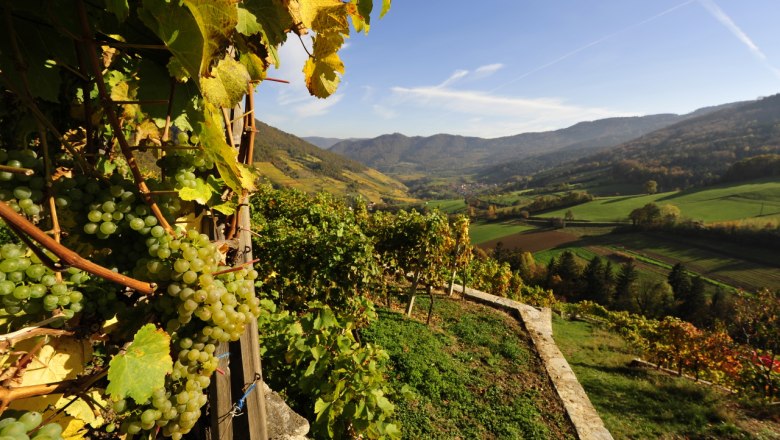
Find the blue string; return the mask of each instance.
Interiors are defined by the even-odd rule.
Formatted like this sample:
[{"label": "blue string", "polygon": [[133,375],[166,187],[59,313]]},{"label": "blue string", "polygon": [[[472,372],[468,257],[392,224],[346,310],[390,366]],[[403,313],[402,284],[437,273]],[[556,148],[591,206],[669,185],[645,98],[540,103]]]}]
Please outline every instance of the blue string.
[{"label": "blue string", "polygon": [[226,352],[226,353],[221,354],[217,356],[216,355],[217,359],[222,359],[230,356],[230,352]]},{"label": "blue string", "polygon": [[256,386],[256,382],[255,382],[250,385],[245,393],[239,400],[236,406],[238,411],[242,411],[245,404],[245,402],[248,396],[255,387]]}]

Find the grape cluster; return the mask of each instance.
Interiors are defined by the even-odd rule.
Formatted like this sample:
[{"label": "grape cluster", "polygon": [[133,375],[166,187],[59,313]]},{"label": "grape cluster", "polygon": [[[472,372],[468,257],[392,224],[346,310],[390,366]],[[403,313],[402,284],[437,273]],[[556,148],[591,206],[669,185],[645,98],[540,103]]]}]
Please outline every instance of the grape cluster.
[{"label": "grape cluster", "polygon": [[62,440],[62,427],[56,423],[51,423],[41,426],[43,419],[42,414],[37,412],[26,412],[17,418],[9,417],[0,420],[0,439],[5,440]]},{"label": "grape cluster", "polygon": [[30,217],[38,217],[42,209],[40,202],[42,200],[45,181],[41,174],[43,167],[43,162],[33,150],[10,150],[0,149],[0,164],[16,168],[30,168],[38,175],[29,175],[13,173],[6,171],[0,171],[0,200],[7,202],[15,211],[25,214]]},{"label": "grape cluster", "polygon": [[173,176],[174,189],[192,188],[196,187],[199,179],[203,180],[195,174],[198,172],[206,172],[214,167],[213,161],[201,150],[194,150],[190,151],[177,151],[164,157],[158,161],[158,164],[165,174],[169,176]]},{"label": "grape cluster", "polygon": [[23,311],[29,314],[36,314],[44,311],[49,312],[58,308],[62,309],[68,320],[76,313],[82,310],[83,293],[73,289],[73,286],[79,286],[85,283],[89,278],[87,274],[75,268],[68,269],[64,274],[68,276],[67,281],[60,281],[51,269],[42,264],[40,259],[25,246],[17,244],[5,244],[0,249],[0,297],[2,301],[2,306],[7,314],[15,314]]},{"label": "grape cluster", "polygon": [[201,407],[208,401],[204,391],[210,383],[210,377],[217,368],[218,360],[214,354],[217,343],[238,340],[243,332],[247,322],[258,319],[260,301],[253,293],[253,285],[258,273],[248,267],[222,273],[227,268],[220,265],[221,255],[216,245],[205,235],[193,230],[175,237],[153,227],[146,241],[149,257],[139,260],[134,270],[133,276],[167,285],[167,295],[159,299],[157,305],[168,319],[165,329],[172,335],[175,356],[173,370],[164,389],[155,390],[151,401],[135,406],[127,401],[119,401],[114,409],[119,413],[128,412],[133,414],[122,423],[121,431],[131,434],[159,426],[165,435],[177,440],[191,430],[201,415]]}]

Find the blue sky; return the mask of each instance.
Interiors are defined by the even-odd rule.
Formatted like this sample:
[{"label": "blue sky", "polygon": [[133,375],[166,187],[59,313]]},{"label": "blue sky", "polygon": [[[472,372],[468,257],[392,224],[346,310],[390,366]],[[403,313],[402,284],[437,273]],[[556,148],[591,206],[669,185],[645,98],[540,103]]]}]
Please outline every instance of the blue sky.
[{"label": "blue sky", "polygon": [[297,38],[289,40],[281,49],[282,66],[268,75],[291,81],[289,85],[265,82],[256,91],[259,119],[297,136],[370,137],[393,132],[424,136],[440,133],[493,137],[562,128],[584,120],[663,113],[686,113],[702,107],[780,93],[780,0],[485,0],[469,2],[446,0],[395,0],[389,13],[383,19],[373,18],[369,35],[352,35],[341,55],[347,67],[338,92],[324,101],[307,95],[301,71],[306,54]]}]

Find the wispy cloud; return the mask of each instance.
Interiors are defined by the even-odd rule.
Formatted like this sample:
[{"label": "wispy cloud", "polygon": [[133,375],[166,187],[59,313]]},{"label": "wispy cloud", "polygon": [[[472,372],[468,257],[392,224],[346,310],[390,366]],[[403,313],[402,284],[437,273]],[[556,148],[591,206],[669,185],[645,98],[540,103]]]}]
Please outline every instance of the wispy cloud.
[{"label": "wispy cloud", "polygon": [[295,107],[294,111],[296,115],[303,118],[323,115],[328,113],[331,107],[335,106],[343,99],[344,95],[339,93],[331,96],[327,99],[315,99],[304,103]]},{"label": "wispy cloud", "polygon": [[570,104],[559,98],[524,98],[504,96],[473,90],[459,90],[438,86],[425,87],[393,87],[392,92],[403,104],[432,109],[449,114],[456,113],[468,116],[469,127],[460,127],[460,132],[492,137],[519,133],[523,131],[536,131],[563,127],[580,121],[619,116],[629,116],[627,113],[603,108],[587,107]]},{"label": "wispy cloud", "polygon": [[491,64],[480,66],[475,71],[475,75],[476,75],[482,78],[493,74],[497,71],[504,67],[504,65],[500,63]]},{"label": "wispy cloud", "polygon": [[469,74],[468,70],[459,69],[452,74],[444,81],[437,86],[443,88],[456,82],[465,77]]}]

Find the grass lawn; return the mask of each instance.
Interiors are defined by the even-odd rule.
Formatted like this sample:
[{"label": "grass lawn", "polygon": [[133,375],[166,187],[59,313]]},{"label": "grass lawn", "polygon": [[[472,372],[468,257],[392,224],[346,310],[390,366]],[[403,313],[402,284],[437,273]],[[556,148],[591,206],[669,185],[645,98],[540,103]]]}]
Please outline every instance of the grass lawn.
[{"label": "grass lawn", "polygon": [[626,366],[635,356],[625,342],[618,336],[587,323],[567,321],[554,316],[553,324],[555,340],[574,371],[603,420],[615,439],[780,439],[780,426],[775,422],[753,418],[747,409],[739,405],[731,396],[712,388],[650,370],[636,369]]},{"label": "grass lawn", "polygon": [[471,223],[470,233],[472,244],[478,244],[521,232],[533,229],[535,228],[526,224],[514,221],[492,222],[480,222]]},{"label": "grass lawn", "polygon": [[563,217],[570,208],[576,219],[595,221],[626,221],[630,212],[651,202],[661,205],[672,204],[680,208],[683,217],[710,222],[725,221],[756,217],[760,215],[772,217],[780,213],[780,181],[765,179],[747,183],[722,185],[679,192],[669,192],[652,195],[636,195],[599,198],[591,202],[569,208],[543,213],[541,217]]},{"label": "grass lawn", "polygon": [[424,324],[429,302],[427,297],[419,297],[414,319],[409,319],[395,311],[379,310],[380,319],[360,334],[363,341],[380,344],[390,354],[391,374],[389,382],[398,395],[394,398],[405,439],[545,439],[574,438],[573,428],[568,421],[526,333],[516,320],[505,314],[484,306],[452,299],[436,298],[434,323],[429,327]]}]

